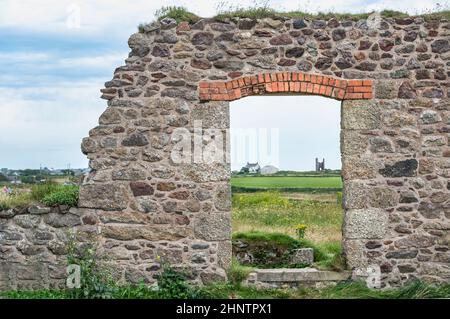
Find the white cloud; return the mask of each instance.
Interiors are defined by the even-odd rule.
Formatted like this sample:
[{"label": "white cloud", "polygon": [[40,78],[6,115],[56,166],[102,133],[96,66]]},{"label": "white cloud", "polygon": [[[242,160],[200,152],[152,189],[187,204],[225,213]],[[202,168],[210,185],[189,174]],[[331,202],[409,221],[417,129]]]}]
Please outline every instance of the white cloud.
[{"label": "white cloud", "polygon": [[64,167],[69,160],[73,166],[79,166],[83,167],[87,165],[86,157],[80,151],[80,140],[87,135],[90,129],[98,125],[98,118],[105,108],[106,103],[99,99],[99,89],[102,85],[102,81],[98,79],[89,81],[55,83],[54,86],[35,88],[0,88],[0,143],[2,151],[0,158],[0,167],[36,167],[38,162],[47,166]]}]

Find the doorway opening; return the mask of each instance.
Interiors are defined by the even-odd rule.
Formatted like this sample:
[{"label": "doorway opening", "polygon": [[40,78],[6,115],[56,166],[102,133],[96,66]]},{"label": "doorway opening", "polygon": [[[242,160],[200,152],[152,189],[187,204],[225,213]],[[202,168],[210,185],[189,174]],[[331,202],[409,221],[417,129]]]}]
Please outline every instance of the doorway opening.
[{"label": "doorway opening", "polygon": [[329,270],[341,270],[344,266],[342,255],[342,223],[343,219],[340,139],[340,124],[341,102],[318,96],[292,96],[273,95],[248,97],[230,103],[230,142],[231,146],[233,254],[235,264],[259,268],[298,268],[311,267]]}]

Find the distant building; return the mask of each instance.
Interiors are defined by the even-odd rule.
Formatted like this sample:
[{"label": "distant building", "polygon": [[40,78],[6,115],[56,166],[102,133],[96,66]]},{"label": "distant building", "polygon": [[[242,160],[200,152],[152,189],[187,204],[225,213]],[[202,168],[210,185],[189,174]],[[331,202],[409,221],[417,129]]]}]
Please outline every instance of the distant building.
[{"label": "distant building", "polygon": [[317,172],[324,171],[325,169],[325,160],[324,158],[322,162],[317,161],[319,160],[318,159],[317,157],[315,160],[315,171]]},{"label": "distant building", "polygon": [[260,173],[261,169],[259,164],[257,163],[251,163],[247,162],[247,165],[243,167],[242,166],[241,173],[255,174]]},{"label": "distant building", "polygon": [[279,170],[278,168],[272,165],[267,165],[263,167],[262,167],[260,171],[261,175],[262,174],[268,175],[277,173]]}]

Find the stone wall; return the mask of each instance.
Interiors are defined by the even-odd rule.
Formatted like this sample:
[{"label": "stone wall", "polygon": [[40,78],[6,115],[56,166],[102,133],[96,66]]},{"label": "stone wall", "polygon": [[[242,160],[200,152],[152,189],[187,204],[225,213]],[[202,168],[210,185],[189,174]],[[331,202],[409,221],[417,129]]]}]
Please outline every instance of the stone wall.
[{"label": "stone wall", "polygon": [[[371,265],[380,266],[383,286],[397,286],[417,277],[431,281],[448,281],[450,277],[450,186],[448,180],[450,176],[450,103],[449,99],[450,21],[425,21],[421,17],[394,19],[373,15],[367,20],[356,21],[285,19],[232,19],[224,23],[205,19],[191,25],[167,19],[145,26],[142,33],[133,34],[129,40],[131,52],[124,66],[116,69],[113,79],[105,84],[102,97],[109,102],[98,124],[82,142],[82,151],[89,157],[91,171],[81,188],[79,206],[94,216],[93,221],[106,254],[114,256],[119,275],[124,280],[135,282],[143,278],[151,283],[161,259],[191,270],[191,280],[202,282],[224,278],[231,259],[230,166],[227,160],[228,140],[221,141],[225,154],[222,159],[196,157],[195,149],[206,150],[208,155],[229,127],[228,101],[256,94],[318,94],[342,100],[341,145],[343,168],[345,219],[343,230],[345,255],[350,269],[362,270]],[[176,162],[172,155],[180,145],[180,130],[192,136],[192,143],[183,146],[194,149],[194,156]]]},{"label": "stone wall", "polygon": [[64,288],[66,273],[66,264],[67,244],[70,236],[69,229],[81,230],[85,233],[91,232],[95,233],[97,229],[92,229],[89,212],[74,208],[56,207],[51,208],[34,205],[26,208],[0,211],[0,290],[52,288]]},{"label": "stone wall", "polygon": [[[230,259],[230,163],[203,161],[174,164],[170,155],[178,140],[171,134],[179,128],[186,128],[196,136],[195,121],[202,121],[203,129],[214,128],[220,131],[229,128],[228,101],[256,94],[316,94],[342,100],[342,151],[345,217],[343,233],[346,258],[349,268],[362,269],[370,265],[381,266],[383,286],[398,285],[417,277],[435,281],[450,280],[450,237],[449,202],[450,151],[448,138],[450,131],[449,73],[450,53],[450,25],[448,21],[425,21],[421,18],[386,19],[375,15],[366,20],[356,21],[314,20],[233,19],[224,23],[204,19],[193,25],[175,22],[169,19],[145,27],[144,32],[132,35],[129,41],[131,52],[125,66],[116,69],[114,77],[101,92],[110,105],[100,119],[100,123],[83,142],[83,151],[88,154],[93,171],[82,188],[80,206],[97,210],[104,220],[103,235],[121,246],[140,239],[153,246],[161,240],[168,240],[168,251],[191,251],[194,243],[210,248],[204,259],[189,253],[177,259],[175,264],[188,266],[202,273],[223,276]],[[146,261],[134,261],[133,267],[147,275]],[[203,147],[207,148],[209,139],[203,138]]]}]

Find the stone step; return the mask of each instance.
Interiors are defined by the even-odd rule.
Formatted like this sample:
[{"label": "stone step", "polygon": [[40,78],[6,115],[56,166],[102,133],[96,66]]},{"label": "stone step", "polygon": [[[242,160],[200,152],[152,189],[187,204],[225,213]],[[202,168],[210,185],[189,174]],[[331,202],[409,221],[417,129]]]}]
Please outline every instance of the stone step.
[{"label": "stone step", "polygon": [[248,275],[246,282],[249,285],[255,285],[265,287],[281,287],[288,286],[292,287],[297,286],[321,286],[329,284],[332,284],[349,279],[351,276],[351,271],[345,271],[338,272],[330,271],[325,271],[312,268],[291,269],[285,268],[280,269],[258,269]]}]

